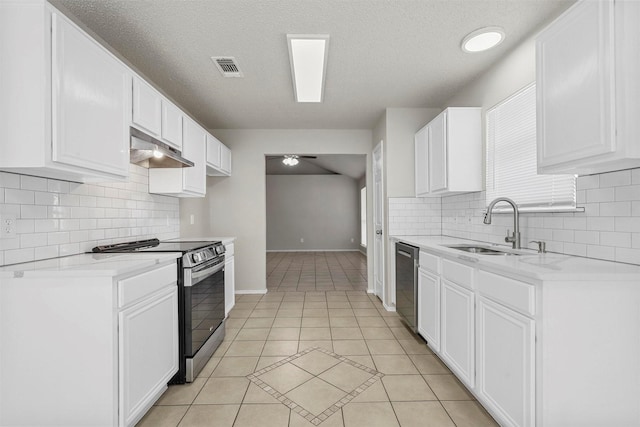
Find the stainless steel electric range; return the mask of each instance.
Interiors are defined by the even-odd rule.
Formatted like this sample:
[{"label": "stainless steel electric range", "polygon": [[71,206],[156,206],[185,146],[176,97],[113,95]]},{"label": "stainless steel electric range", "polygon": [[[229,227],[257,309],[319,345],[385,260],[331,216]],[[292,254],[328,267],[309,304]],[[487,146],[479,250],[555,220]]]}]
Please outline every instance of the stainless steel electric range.
[{"label": "stainless steel electric range", "polygon": [[157,239],[141,240],[94,247],[92,251],[100,253],[131,252],[179,252],[183,255],[178,260],[178,280],[180,364],[178,373],[170,380],[169,384],[179,384],[193,381],[222,341],[225,333],[224,257],[225,247],[220,241],[183,242],[179,241],[161,242]]}]

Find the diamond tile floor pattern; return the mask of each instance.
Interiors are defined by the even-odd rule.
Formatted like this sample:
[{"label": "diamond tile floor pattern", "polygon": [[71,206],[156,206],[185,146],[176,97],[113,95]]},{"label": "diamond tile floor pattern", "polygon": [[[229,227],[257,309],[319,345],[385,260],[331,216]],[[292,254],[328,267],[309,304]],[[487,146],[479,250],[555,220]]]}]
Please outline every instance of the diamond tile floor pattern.
[{"label": "diamond tile floor pattern", "polygon": [[[188,427],[197,426],[220,427],[374,427],[478,427],[498,426],[421,339],[405,328],[395,312],[386,312],[377,298],[341,281],[334,282],[331,289],[310,288],[310,283],[293,284],[291,277],[284,288],[282,280],[265,295],[239,295],[227,321],[225,340],[193,383],[171,386],[137,425],[141,427]],[[316,261],[351,267],[365,262],[365,258],[355,253],[301,254],[277,254],[277,265]],[[361,271],[360,276],[366,278],[366,271]]]}]

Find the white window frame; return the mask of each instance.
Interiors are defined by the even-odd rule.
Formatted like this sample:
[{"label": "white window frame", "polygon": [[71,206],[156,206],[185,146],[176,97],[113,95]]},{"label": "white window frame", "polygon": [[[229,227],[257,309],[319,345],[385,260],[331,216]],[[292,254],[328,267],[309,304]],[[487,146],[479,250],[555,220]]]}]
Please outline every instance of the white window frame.
[{"label": "white window frame", "polygon": [[[486,168],[485,172],[486,186],[486,206],[497,197],[507,197],[514,200],[521,212],[574,212],[580,210],[576,204],[576,175],[541,175],[537,174],[536,114],[535,81],[486,111]],[[511,211],[511,207],[499,205],[497,211]]]}]

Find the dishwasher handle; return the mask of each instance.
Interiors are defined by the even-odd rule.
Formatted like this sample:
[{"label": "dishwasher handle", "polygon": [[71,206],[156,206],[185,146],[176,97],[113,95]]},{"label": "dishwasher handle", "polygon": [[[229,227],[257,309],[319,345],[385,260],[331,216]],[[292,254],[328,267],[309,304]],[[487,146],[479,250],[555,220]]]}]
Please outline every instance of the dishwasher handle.
[{"label": "dishwasher handle", "polygon": [[406,257],[408,258],[412,258],[413,257],[412,254],[409,253],[405,251],[398,249],[397,249],[396,253]]}]

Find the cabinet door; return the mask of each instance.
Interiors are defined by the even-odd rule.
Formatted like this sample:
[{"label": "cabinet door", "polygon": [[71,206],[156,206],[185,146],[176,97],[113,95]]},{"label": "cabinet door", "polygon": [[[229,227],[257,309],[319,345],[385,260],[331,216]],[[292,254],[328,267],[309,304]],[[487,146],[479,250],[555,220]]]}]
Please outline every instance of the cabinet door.
[{"label": "cabinet door", "polygon": [[479,297],[477,315],[477,371],[478,385],[477,390],[484,398],[483,402],[491,407],[494,413],[500,414],[509,425],[520,426],[534,426],[534,407],[534,352],[535,336],[533,320],[523,316],[503,306],[483,297]]},{"label": "cabinet door", "polygon": [[419,268],[418,273],[418,331],[426,340],[428,344],[434,351],[439,352],[440,348],[440,278],[432,275]]},{"label": "cabinet door", "polygon": [[614,58],[613,11],[614,1],[585,1],[578,3],[567,13],[558,19],[537,38],[537,103],[538,167],[542,168],[613,152],[615,148],[614,96],[615,88],[613,65]]},{"label": "cabinet door", "polygon": [[206,155],[207,165],[214,168],[219,169],[221,166],[221,143],[214,137],[208,134],[207,133],[206,140]]},{"label": "cabinet door", "polygon": [[415,147],[415,187],[416,197],[421,197],[429,194],[429,186],[428,175],[429,171],[428,164],[428,154],[429,130],[428,126],[426,126],[417,132],[414,139]]},{"label": "cabinet door", "polygon": [[231,150],[223,144],[221,144],[221,170],[230,176],[231,172]]},{"label": "cabinet door", "polygon": [[194,162],[195,166],[187,168],[183,168],[183,186],[184,190],[198,195],[204,195],[206,191],[206,132],[201,127],[191,120],[185,118],[183,126],[183,149],[182,153],[185,158]]},{"label": "cabinet door", "polygon": [[155,89],[138,77],[133,77],[133,113],[132,122],[136,125],[157,137],[161,136],[162,128],[162,97]]},{"label": "cabinet door", "polygon": [[177,287],[174,286],[153,297],[120,312],[118,333],[119,345],[119,411],[120,425],[125,426],[133,425],[144,415],[160,392],[165,388],[168,381],[178,370],[178,308]]},{"label": "cabinet door", "polygon": [[225,283],[225,317],[226,317],[235,304],[235,277],[234,260],[233,256],[225,260],[225,273],[224,277]]},{"label": "cabinet door", "polygon": [[446,190],[448,185],[447,178],[448,169],[447,164],[447,114],[446,111],[435,118],[429,125],[428,162],[428,173],[429,191],[434,192]]},{"label": "cabinet door", "polygon": [[179,150],[182,150],[183,126],[182,120],[183,114],[176,106],[165,100],[162,100],[162,118],[161,122],[162,132],[162,139],[170,145]]},{"label": "cabinet door", "polygon": [[474,388],[474,293],[446,280],[442,280],[441,321],[441,355],[450,367],[467,386]]},{"label": "cabinet door", "polygon": [[123,177],[128,176],[129,162],[128,114],[130,78],[125,67],[106,51],[73,25],[57,13],[52,13],[52,107],[52,161],[68,165]]}]

